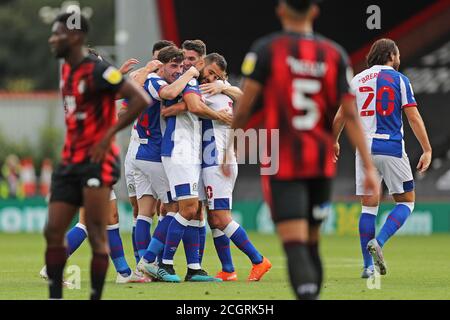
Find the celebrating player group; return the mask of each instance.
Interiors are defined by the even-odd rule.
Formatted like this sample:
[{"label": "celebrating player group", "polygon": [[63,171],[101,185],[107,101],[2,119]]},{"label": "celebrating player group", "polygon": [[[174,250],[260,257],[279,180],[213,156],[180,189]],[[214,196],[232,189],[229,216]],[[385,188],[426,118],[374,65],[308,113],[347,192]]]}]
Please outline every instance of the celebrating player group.
[{"label": "celebrating player group", "polygon": [[[231,241],[249,258],[251,266],[247,281],[259,281],[273,267],[268,258],[253,245],[244,229],[231,217],[232,195],[238,172],[233,129],[245,128],[252,113],[265,112],[264,128],[279,131],[280,142],[272,141],[279,148],[278,173],[263,177],[264,194],[286,254],[291,285],[298,299],[318,299],[324,276],[319,251],[319,227],[330,211],[331,187],[339,154],[339,136],[345,125],[349,138],[356,148],[356,185],[362,204],[360,232],[364,265],[363,278],[371,277],[375,272],[386,274],[387,267],[382,252],[383,245],[400,228],[414,208],[414,180],[404,148],[401,114],[403,109],[424,151],[418,166],[419,171],[426,171],[431,161],[431,147],[408,79],[398,71],[400,53],[394,42],[388,39],[377,40],[368,56],[368,69],[351,80],[352,72],[347,55],[340,46],[313,31],[313,22],[320,12],[315,0],[280,0],[276,10],[284,30],[257,40],[244,60],[242,90],[227,82],[227,61],[220,53],[207,53],[206,45],[200,40],[185,40],[179,49],[172,41],[161,40],[155,43],[148,63],[142,68],[129,73],[138,60],[130,59],[119,70],[106,62],[93,50],[86,48],[85,41],[89,29],[87,21],[81,16],[81,28],[69,28],[70,14],[63,14],[55,20],[49,42],[55,56],[64,59],[61,80],[67,130],[61,163],[53,175],[48,220],[45,231],[47,247],[41,276],[49,280],[50,299],[62,299],[63,271],[67,259],[87,237],[92,247],[91,278],[91,299],[101,299],[110,254],[117,273],[116,283],[143,282],[182,282],[173,260],[179,245],[182,241],[188,266],[183,281],[204,282],[234,281],[238,279],[230,249]],[[131,138],[124,163],[127,188],[135,219],[132,236],[136,267],[133,271],[126,260],[119,231],[116,200],[112,187],[118,181],[120,169],[119,150],[114,141],[115,133],[133,123]],[[375,239],[375,216],[378,210],[380,179],[385,181],[397,204]],[[206,235],[206,221],[210,227],[221,268],[215,276],[209,275],[202,267]],[[80,222],[66,234],[67,227],[81,207]],[[151,226],[156,213],[159,221],[151,234]],[[258,111],[255,102],[261,94],[263,101]],[[121,100],[121,110],[116,114],[116,100]]]}]

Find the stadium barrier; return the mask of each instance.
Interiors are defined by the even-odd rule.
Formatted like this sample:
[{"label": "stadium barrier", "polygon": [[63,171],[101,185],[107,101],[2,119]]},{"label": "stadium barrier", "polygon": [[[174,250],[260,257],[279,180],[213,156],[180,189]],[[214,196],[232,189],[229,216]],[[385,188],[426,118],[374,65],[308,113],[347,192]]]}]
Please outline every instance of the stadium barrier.
[{"label": "stadium barrier", "polygon": [[[43,198],[36,197],[22,200],[12,199],[0,201],[0,232],[9,233],[18,233],[22,232],[31,233],[42,232],[47,216],[47,204]],[[425,202],[416,204],[413,214],[398,233],[404,235],[429,235],[433,233],[450,233],[450,203],[442,202]],[[323,225],[323,234],[349,235],[357,235],[360,210],[360,204],[352,202],[337,202],[332,205],[330,215]],[[267,205],[262,202],[254,201],[242,202],[235,202],[233,211],[234,219],[248,230],[263,233],[274,233],[274,228]],[[118,206],[119,210],[121,231],[125,233],[132,230],[132,211],[129,203],[119,201]],[[392,203],[382,203],[377,219],[377,228],[381,227],[393,205]]]}]

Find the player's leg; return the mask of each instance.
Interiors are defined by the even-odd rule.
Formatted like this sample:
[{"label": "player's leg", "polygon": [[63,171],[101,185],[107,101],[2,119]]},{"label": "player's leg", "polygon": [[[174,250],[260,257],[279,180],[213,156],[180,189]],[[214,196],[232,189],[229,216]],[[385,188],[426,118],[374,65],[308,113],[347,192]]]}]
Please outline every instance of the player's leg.
[{"label": "player's leg", "polygon": [[396,205],[392,211],[389,214],[376,239],[379,245],[383,247],[388,240],[397,232],[406,221],[411,214],[414,208],[415,198],[415,191],[410,191],[400,194],[393,194],[393,197],[396,203]]},{"label": "player's leg", "polygon": [[405,155],[401,158],[377,155],[374,158],[374,163],[382,175],[389,192],[395,198],[396,205],[389,215],[387,219],[376,238],[372,240],[368,243],[368,249],[374,259],[375,264],[379,268],[379,272],[383,275],[387,273],[387,269],[382,252],[382,248],[386,242],[396,233],[405,222],[413,210],[415,198],[414,187],[414,182],[408,157]]},{"label": "player's leg", "polygon": [[50,299],[62,299],[63,272],[67,258],[67,250],[64,245],[65,232],[70,224],[78,209],[75,205],[59,201],[53,201],[55,202],[50,202],[48,220],[44,230],[47,246],[45,254],[46,271],[49,282],[49,295]]},{"label": "player's leg", "polygon": [[201,178],[199,182],[199,202],[198,207],[197,218],[196,218],[199,222],[199,226],[198,224],[197,229],[199,236],[199,260],[201,266],[203,259],[203,258],[206,242],[206,222],[203,203],[207,200],[207,197],[205,192],[205,188],[202,177],[201,173]]},{"label": "player's leg", "polygon": [[136,196],[129,196],[129,201],[132,207],[133,217],[133,223],[131,240],[132,240],[133,251],[136,262],[136,266],[139,261],[139,255],[135,239],[136,229],[137,217],[139,212],[137,198]]},{"label": "player's leg", "polygon": [[70,229],[66,235],[66,239],[68,251],[68,256],[71,256],[81,245],[87,237],[87,232],[84,208],[79,208],[79,221],[74,227]]},{"label": "player's leg", "polygon": [[290,281],[295,294],[298,299],[317,299],[319,288],[319,275],[313,262],[308,248],[309,236],[309,224],[308,219],[309,199],[309,195],[306,184],[301,181],[279,181],[264,175],[263,180],[263,188],[267,201],[271,207],[272,217],[276,226],[276,230],[283,245],[287,258],[288,269]]},{"label": "player's leg", "polygon": [[123,248],[123,245],[119,229],[119,217],[117,205],[117,201],[115,196],[114,191],[112,191],[110,201],[110,214],[107,229],[108,241],[110,252],[110,256],[116,270],[117,274],[116,283],[126,283],[131,280],[132,272],[126,260]]},{"label": "player's leg", "polygon": [[309,232],[308,243],[309,255],[318,277],[318,283],[317,281],[318,289],[317,296],[319,296],[323,281],[323,268],[320,256],[319,244],[320,242],[320,228],[322,221],[326,219],[330,215],[331,209],[331,189],[332,183],[330,179],[325,178],[309,179],[308,182],[309,204]]},{"label": "player's leg", "polygon": [[66,174],[71,168],[59,166],[52,175],[51,194],[49,204],[49,213],[44,232],[46,240],[46,246],[45,259],[47,272],[49,283],[50,299],[62,299],[63,272],[67,257],[67,250],[64,243],[65,235],[66,231],[82,202],[82,195],[76,175]]},{"label": "player's leg", "polygon": [[135,240],[138,252],[140,259],[145,254],[148,246],[151,240],[151,227],[153,219],[155,212],[156,199],[151,195],[146,194],[139,198],[138,197],[138,201],[139,213],[137,217],[136,224]]},{"label": "player's leg", "polygon": [[[238,247],[250,260],[253,266],[248,279],[250,281],[259,281],[265,273],[269,271],[271,267],[271,263],[267,258],[263,257],[259,251],[255,247],[249,238],[244,228],[232,219],[231,212],[229,209],[223,210],[217,209],[219,210],[211,210],[208,219],[209,223],[216,229],[218,229]],[[220,241],[220,237],[219,239],[215,239],[215,243]],[[225,256],[225,251],[221,253]],[[220,253],[216,246],[216,250]]]},{"label": "player's leg", "polygon": [[139,212],[137,199],[136,194],[136,185],[134,177],[134,169],[133,160],[131,160],[128,153],[124,164],[125,177],[129,199],[129,201],[132,207],[133,215],[133,219],[132,238],[131,236],[134,255],[136,262],[136,266],[140,260],[138,252],[135,239],[136,222],[137,218]]},{"label": "player's leg", "polygon": [[320,240],[320,224],[310,224],[309,228],[308,247],[310,256],[313,263],[318,274],[318,281],[319,285],[318,294],[320,294],[321,289],[323,281],[324,275],[322,263],[320,255],[320,246],[319,248]]},{"label": "player's leg", "polygon": [[148,247],[146,252],[140,261],[138,265],[138,269],[142,272],[144,272],[150,276],[158,279],[158,270],[159,268],[157,262],[161,262],[169,226],[178,211],[178,206],[176,202],[171,202],[163,205],[160,211],[160,215],[158,223],[154,231],[153,236]]},{"label": "player's leg", "polygon": [[[230,239],[219,228],[217,224],[212,216],[211,211],[208,211],[208,223],[211,229],[213,237],[214,245],[222,267],[221,270],[217,273],[216,277],[220,278],[224,281],[237,281],[237,275],[233,264],[230,246]],[[231,217],[228,222],[231,222]]]},{"label": "player's leg", "polygon": [[136,193],[139,211],[136,222],[135,241],[140,259],[145,254],[151,240],[151,226],[155,212],[156,200],[156,196],[153,192],[151,186],[151,178],[148,172],[152,169],[151,165],[152,163],[148,161],[136,160],[135,163],[134,177],[136,185]]},{"label": "player's leg", "polygon": [[178,206],[176,202],[172,200],[169,183],[162,163],[153,162],[149,167],[149,172],[150,188],[155,195],[162,204],[160,210],[160,215],[158,219],[158,223],[154,231],[153,236],[147,248],[146,252],[139,263],[138,269],[154,278],[158,278],[158,265],[156,261],[161,262],[168,229],[169,226],[173,218],[178,211]]},{"label": "player's leg", "polygon": [[[179,211],[171,222],[168,228],[162,261],[159,271],[164,281],[168,281],[179,282],[180,280],[173,270],[173,259],[179,244],[183,237],[185,231],[191,221],[195,218],[198,208],[198,200],[197,196],[192,198],[185,198],[178,201]],[[199,268],[198,258],[197,254],[197,262]],[[192,265],[195,269],[198,266]]]},{"label": "player's leg", "polygon": [[111,189],[110,187],[102,186],[103,187],[93,188],[85,187],[83,191],[83,202],[86,213],[86,223],[88,232],[88,236],[92,249],[91,272],[91,300],[99,300],[102,294],[104,283],[106,277],[108,265],[108,253],[109,253],[106,227],[109,219],[111,209],[109,200]]},{"label": "player's leg", "polygon": [[379,196],[371,193],[367,193],[364,189],[364,181],[365,177],[363,165],[358,153],[355,158],[356,195],[360,196],[362,210],[359,220],[359,231],[361,250],[363,258],[363,271],[361,275],[362,278],[367,278],[372,276],[374,270],[372,257],[367,248],[368,242],[375,238],[376,218],[378,212],[379,202]]}]

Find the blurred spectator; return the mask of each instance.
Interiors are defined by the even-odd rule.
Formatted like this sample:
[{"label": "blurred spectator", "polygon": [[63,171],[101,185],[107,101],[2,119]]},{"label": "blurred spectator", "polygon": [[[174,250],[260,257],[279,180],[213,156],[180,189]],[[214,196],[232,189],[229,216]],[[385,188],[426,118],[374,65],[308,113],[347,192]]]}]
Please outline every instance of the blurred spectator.
[{"label": "blurred spectator", "polygon": [[41,169],[40,180],[39,178],[40,194],[41,196],[45,197],[49,194],[51,181],[51,177],[53,169],[52,163],[51,159],[47,158],[43,160]]},{"label": "blurred spectator", "polygon": [[2,168],[2,175],[6,184],[5,186],[6,188],[3,193],[7,195],[7,197],[16,198],[22,196],[22,187],[20,181],[20,174],[21,168],[19,159],[16,155],[12,154],[7,157],[5,162]]},{"label": "blurred spectator", "polygon": [[20,180],[23,186],[25,197],[32,197],[36,195],[36,174],[33,162],[34,161],[30,158],[26,158],[21,161]]}]

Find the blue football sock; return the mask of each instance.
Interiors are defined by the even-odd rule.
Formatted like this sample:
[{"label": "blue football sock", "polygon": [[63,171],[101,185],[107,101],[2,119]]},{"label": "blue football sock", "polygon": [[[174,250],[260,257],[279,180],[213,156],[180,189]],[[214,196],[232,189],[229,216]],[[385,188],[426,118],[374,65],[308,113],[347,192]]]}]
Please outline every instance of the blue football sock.
[{"label": "blue football sock", "polygon": [[373,261],[371,255],[367,249],[367,243],[375,237],[375,226],[376,214],[366,213],[368,210],[364,206],[359,221],[359,229],[360,241],[363,258],[364,264],[364,268],[367,268],[373,265]]},{"label": "blue football sock", "polygon": [[184,218],[178,213],[171,222],[168,229],[164,251],[162,263],[167,264],[173,264],[173,258],[180,242],[189,223],[189,221]]},{"label": "blue football sock", "polygon": [[136,221],[134,221],[134,224],[132,230],[132,243],[134,255],[136,262],[136,264],[138,264],[140,259],[136,244],[135,238],[136,230]]},{"label": "blue football sock", "polygon": [[258,264],[262,262],[264,257],[260,254],[250,241],[244,229],[236,222],[232,220],[223,231],[227,237],[229,237],[232,242],[244,253],[248,256],[252,263],[253,264]]},{"label": "blue football sock", "polygon": [[235,271],[232,259],[230,247],[230,240],[223,232],[218,229],[212,229],[214,244],[216,251],[222,266],[222,271],[231,273]]},{"label": "blue football sock", "polygon": [[[186,257],[187,264],[188,268],[197,270],[200,269],[199,254],[199,227],[190,225],[186,227],[186,228],[182,239]],[[198,223],[198,221],[192,220],[190,222],[194,222]]]},{"label": "blue football sock", "polygon": [[116,270],[119,273],[123,276],[127,276],[131,275],[131,270],[125,258],[122,241],[120,236],[119,229],[119,224],[111,225],[107,226],[108,239],[110,250],[110,256],[112,260]]},{"label": "blue football sock", "polygon": [[[164,249],[164,245],[166,241],[167,232],[170,224],[173,219],[173,213],[168,213],[163,219],[159,221],[153,233],[153,236],[147,249],[147,251],[144,255],[144,259],[148,262],[151,263],[155,261],[157,257],[161,256]],[[161,261],[159,257],[158,261]]]},{"label": "blue football sock", "polygon": [[204,220],[200,222],[200,227],[198,228],[199,234],[200,245],[199,250],[199,262],[201,266],[203,258],[205,248],[206,238],[206,227],[205,222]]},{"label": "blue football sock", "polygon": [[83,242],[87,237],[86,225],[85,227],[82,223],[77,223],[66,235],[67,246],[67,250],[68,256],[72,255],[73,252],[76,251]]},{"label": "blue football sock", "polygon": [[135,237],[136,245],[140,259],[146,253],[148,245],[149,245],[151,238],[151,232],[150,234],[152,219],[148,217],[142,215],[138,215],[136,225]]},{"label": "blue football sock", "polygon": [[379,233],[376,239],[380,246],[383,247],[386,242],[396,233],[405,222],[411,213],[415,203],[398,203],[391,212],[387,218],[385,223]]}]

